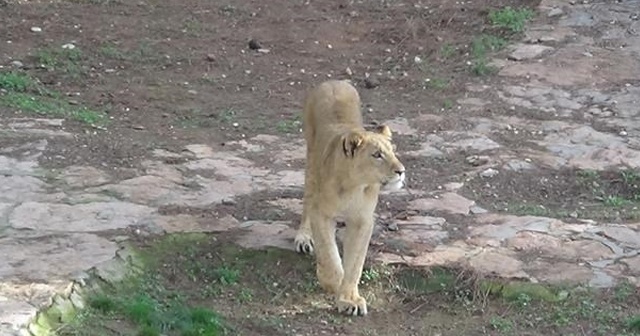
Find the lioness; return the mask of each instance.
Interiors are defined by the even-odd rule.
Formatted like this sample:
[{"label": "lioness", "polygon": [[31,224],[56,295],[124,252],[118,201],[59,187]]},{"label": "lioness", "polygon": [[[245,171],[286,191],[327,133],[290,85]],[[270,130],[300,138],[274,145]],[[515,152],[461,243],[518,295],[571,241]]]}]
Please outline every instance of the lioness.
[{"label": "lioness", "polygon": [[[374,213],[377,203],[380,189],[397,190],[404,186],[405,168],[395,155],[391,139],[391,131],[386,125],[378,126],[374,132],[364,130],[360,108],[360,98],[356,89],[347,81],[330,80],[323,83],[309,92],[305,100],[303,115],[303,130],[307,147],[302,221],[295,238],[296,250],[301,253],[315,253],[317,276],[322,289],[336,295],[338,310],[349,315],[367,315],[367,301],[359,295],[358,286],[374,224]],[[345,216],[346,234],[344,241],[343,262],[340,257],[336,243],[334,218],[339,214]]]}]

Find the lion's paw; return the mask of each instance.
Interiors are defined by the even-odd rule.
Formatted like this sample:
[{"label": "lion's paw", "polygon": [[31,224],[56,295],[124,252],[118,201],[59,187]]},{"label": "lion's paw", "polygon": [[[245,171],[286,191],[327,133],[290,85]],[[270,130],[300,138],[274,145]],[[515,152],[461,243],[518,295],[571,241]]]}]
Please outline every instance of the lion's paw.
[{"label": "lion's paw", "polygon": [[298,253],[307,254],[313,254],[314,250],[312,236],[306,233],[297,233],[297,234],[294,240],[295,246],[295,248]]},{"label": "lion's paw", "polygon": [[362,316],[367,315],[368,311],[367,310],[367,305],[366,300],[362,297],[358,296],[352,299],[339,298],[337,302],[338,311],[341,313],[352,316]]}]

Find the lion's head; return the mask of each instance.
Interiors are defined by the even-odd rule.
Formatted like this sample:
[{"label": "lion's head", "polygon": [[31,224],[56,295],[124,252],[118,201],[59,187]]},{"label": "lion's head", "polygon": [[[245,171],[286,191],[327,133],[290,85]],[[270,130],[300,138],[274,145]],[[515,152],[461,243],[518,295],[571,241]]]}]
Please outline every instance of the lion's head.
[{"label": "lion's head", "polygon": [[381,184],[382,188],[388,190],[398,190],[405,186],[405,168],[396,156],[395,151],[395,147],[392,143],[392,133],[388,126],[383,125],[376,127],[375,131],[352,131],[344,135],[342,139],[342,145],[344,154],[352,163],[353,175],[357,176],[359,181],[368,184],[373,184],[377,183]]}]

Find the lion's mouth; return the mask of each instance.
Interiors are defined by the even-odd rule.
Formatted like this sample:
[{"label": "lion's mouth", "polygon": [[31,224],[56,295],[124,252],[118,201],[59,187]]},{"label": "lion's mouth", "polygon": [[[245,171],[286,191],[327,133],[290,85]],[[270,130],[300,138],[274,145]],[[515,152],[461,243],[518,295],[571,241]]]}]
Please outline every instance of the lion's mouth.
[{"label": "lion's mouth", "polygon": [[382,189],[389,190],[398,190],[403,188],[406,186],[406,182],[404,179],[398,178],[392,178],[394,179],[390,179],[382,181],[381,185]]}]

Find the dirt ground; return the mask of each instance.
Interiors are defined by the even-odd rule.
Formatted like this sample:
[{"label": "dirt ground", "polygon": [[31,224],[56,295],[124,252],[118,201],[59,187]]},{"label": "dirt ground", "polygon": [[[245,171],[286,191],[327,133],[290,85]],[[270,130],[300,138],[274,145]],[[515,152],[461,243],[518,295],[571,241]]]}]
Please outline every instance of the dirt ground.
[{"label": "dirt ground", "polygon": [[[140,1],[136,3],[86,0],[4,6],[1,35],[12,42],[3,51],[4,57],[21,61],[29,72],[45,85],[108,115],[106,130],[93,129],[82,123],[66,126],[82,135],[71,141],[59,144],[49,153],[47,167],[61,167],[80,162],[111,167],[135,167],[151,148],[181,149],[187,143],[204,143],[221,146],[226,142],[267,133],[299,137],[299,116],[304,93],[312,86],[327,78],[350,78],[360,87],[368,122],[382,121],[400,116],[414,117],[424,113],[447,115],[447,123],[464,121],[455,109],[443,108],[456,100],[463,86],[471,81],[491,82],[489,78],[475,79],[464,64],[473,37],[491,28],[486,24],[487,11],[507,5],[536,7],[537,1],[491,1],[480,4],[432,1],[427,4],[386,2],[345,4],[332,1],[308,2],[274,2],[266,6],[256,1],[231,2],[181,1]],[[80,53],[73,67],[63,65],[41,68],[41,50],[55,49],[72,42]],[[438,79],[448,84],[433,88],[425,84],[425,78]],[[376,87],[365,90],[364,81],[367,74]],[[252,50],[248,42],[253,39],[265,50]],[[31,32],[30,27],[42,27],[42,33]],[[437,129],[439,123],[430,123],[422,126]],[[422,63],[415,63],[415,56],[422,58]]]}]

